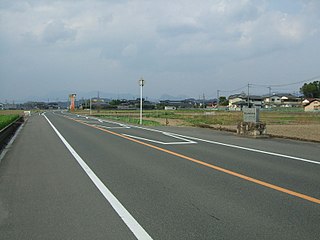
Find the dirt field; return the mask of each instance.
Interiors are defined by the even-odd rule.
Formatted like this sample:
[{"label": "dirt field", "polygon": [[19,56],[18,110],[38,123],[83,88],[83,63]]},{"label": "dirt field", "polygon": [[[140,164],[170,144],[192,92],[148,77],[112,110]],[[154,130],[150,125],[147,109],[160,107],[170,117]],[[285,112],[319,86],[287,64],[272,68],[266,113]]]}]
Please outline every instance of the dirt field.
[{"label": "dirt field", "polygon": [[[273,137],[277,137],[293,139],[311,141],[320,142],[320,124],[293,124],[291,125],[267,125],[267,134]],[[219,130],[223,130],[236,132],[236,125],[221,126],[223,125],[211,125],[207,127]],[[169,126],[187,126],[183,120],[175,119],[168,119],[167,124]],[[158,121],[161,125],[166,125],[166,119],[148,118],[153,121]]]},{"label": "dirt field", "polygon": [[[309,141],[320,142],[320,113],[291,112],[284,112],[277,111],[273,112],[261,112],[261,121],[267,123],[267,133],[272,137],[278,137]],[[148,111],[143,119],[154,121],[160,123],[161,125],[174,126],[187,126],[209,128],[219,130],[231,131],[236,132],[237,123],[242,120],[242,112],[223,112],[179,111],[172,111],[168,112],[164,111]],[[124,111],[120,112],[109,112],[99,113],[111,116],[128,116],[132,118],[139,118],[139,112],[128,112]]]},{"label": "dirt field", "polygon": [[310,125],[273,125],[267,126],[267,132],[273,136],[284,137],[304,140],[315,141],[320,142],[320,125],[318,124],[312,124]]}]

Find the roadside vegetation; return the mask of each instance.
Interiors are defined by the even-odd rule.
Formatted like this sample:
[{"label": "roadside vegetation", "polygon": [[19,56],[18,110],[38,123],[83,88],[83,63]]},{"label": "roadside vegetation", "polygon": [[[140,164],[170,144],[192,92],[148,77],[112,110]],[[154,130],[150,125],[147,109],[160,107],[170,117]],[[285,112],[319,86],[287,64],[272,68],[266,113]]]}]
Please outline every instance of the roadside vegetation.
[{"label": "roadside vegetation", "polygon": [[9,115],[0,115],[0,130],[1,130],[7,126],[11,123],[15,121],[15,120],[19,118],[19,115],[17,114],[11,114]]},{"label": "roadside vegetation", "polygon": [[[161,110],[146,110],[143,114],[143,124],[151,126],[167,125],[184,126],[206,127],[219,125],[222,126],[236,126],[242,119],[242,112],[224,111],[202,110],[173,110],[169,111]],[[291,125],[320,124],[320,113],[305,112],[301,109],[297,109],[288,111],[287,109],[277,109],[279,110],[267,111],[260,111],[260,120],[268,125]],[[93,110],[92,115],[123,122],[134,124],[139,124],[139,111],[127,111],[123,110],[119,111],[111,111],[103,110],[98,113]],[[84,111],[79,111],[76,113],[85,114],[89,113]]]}]

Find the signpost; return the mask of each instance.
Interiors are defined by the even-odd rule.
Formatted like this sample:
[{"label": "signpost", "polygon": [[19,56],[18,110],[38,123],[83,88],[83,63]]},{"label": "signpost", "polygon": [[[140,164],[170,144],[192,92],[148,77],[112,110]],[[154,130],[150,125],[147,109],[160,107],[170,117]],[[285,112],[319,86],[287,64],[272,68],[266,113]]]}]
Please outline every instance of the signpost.
[{"label": "signpost", "polygon": [[246,122],[256,123],[260,121],[259,116],[259,109],[257,108],[243,108],[243,121]]},{"label": "signpost", "polygon": [[259,109],[257,108],[243,108],[243,121],[238,124],[237,129],[237,134],[246,136],[261,137],[267,137],[266,132],[266,124],[261,122],[260,123]]}]

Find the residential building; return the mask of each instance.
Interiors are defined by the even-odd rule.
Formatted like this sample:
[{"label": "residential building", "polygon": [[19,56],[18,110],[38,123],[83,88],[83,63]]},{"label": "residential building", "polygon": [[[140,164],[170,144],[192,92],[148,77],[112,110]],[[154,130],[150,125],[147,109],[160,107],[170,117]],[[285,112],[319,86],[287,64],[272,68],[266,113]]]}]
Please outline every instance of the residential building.
[{"label": "residential building", "polygon": [[279,107],[299,107],[302,105],[302,101],[301,97],[298,97],[291,94],[283,93],[284,94],[279,93],[281,94],[273,94],[272,96],[268,96],[264,98],[264,105],[266,108]]},{"label": "residential building", "polygon": [[[254,95],[248,95],[244,93],[240,93],[242,94],[238,94],[230,95],[228,99],[229,103],[229,110],[236,110],[241,111],[243,107],[250,107],[259,108],[263,107],[263,98],[262,96]],[[249,98],[249,102],[248,104],[248,100]]]},{"label": "residential building", "polygon": [[320,99],[312,99],[314,100],[310,100],[309,103],[307,103],[304,107],[304,111],[309,112],[320,111]]}]

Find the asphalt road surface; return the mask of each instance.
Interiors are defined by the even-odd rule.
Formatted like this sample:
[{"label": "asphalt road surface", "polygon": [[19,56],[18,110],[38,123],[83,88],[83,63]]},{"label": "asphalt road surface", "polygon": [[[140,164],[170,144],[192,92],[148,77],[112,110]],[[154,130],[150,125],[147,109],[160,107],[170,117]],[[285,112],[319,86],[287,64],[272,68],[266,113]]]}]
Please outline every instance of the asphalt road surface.
[{"label": "asphalt road surface", "polygon": [[115,122],[61,112],[49,112],[42,115],[33,115],[26,123],[0,164],[0,239],[194,239],[320,239],[320,144],[277,139],[254,139],[239,137],[229,133],[193,128],[140,127],[121,124]]}]

